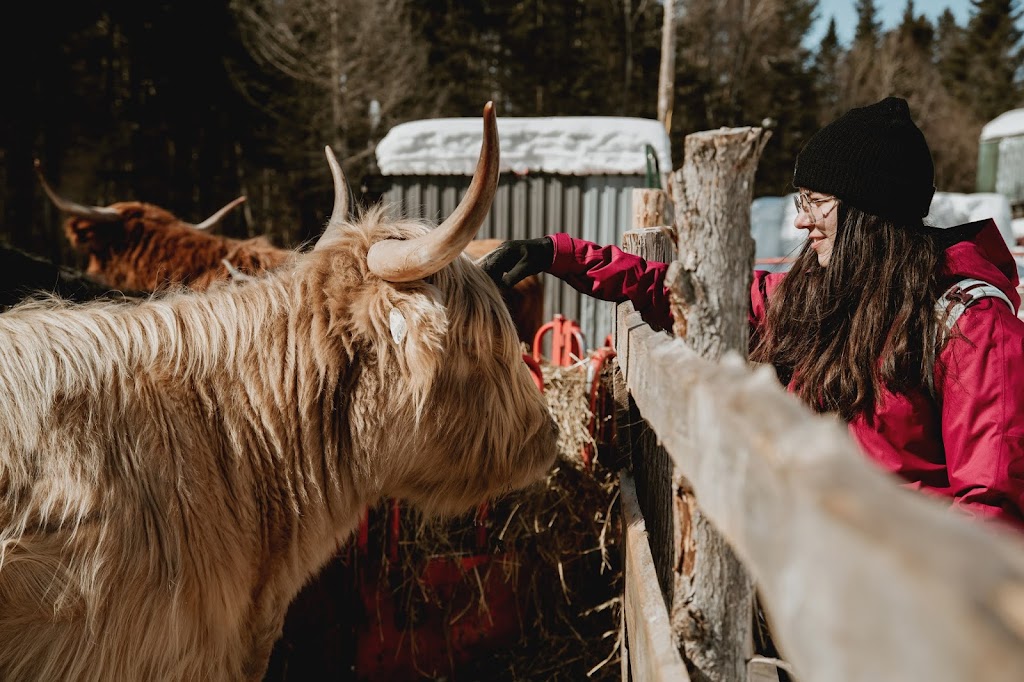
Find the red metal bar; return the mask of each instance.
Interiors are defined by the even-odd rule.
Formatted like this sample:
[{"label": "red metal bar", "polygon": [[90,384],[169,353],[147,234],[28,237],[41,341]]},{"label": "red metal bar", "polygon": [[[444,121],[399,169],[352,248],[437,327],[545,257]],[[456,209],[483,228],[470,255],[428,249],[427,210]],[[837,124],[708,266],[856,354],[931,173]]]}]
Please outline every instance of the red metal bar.
[{"label": "red metal bar", "polygon": [[571,366],[584,356],[586,345],[583,335],[577,322],[566,318],[560,314],[555,314],[553,320],[541,326],[534,336],[533,349],[533,358],[538,361],[542,358],[543,337],[548,331],[552,332],[551,362],[556,365],[563,366]]},{"label": "red metal bar", "polygon": [[535,383],[541,393],[544,393],[544,379],[542,370],[539,363],[529,353],[523,353],[523,359],[529,368]]}]

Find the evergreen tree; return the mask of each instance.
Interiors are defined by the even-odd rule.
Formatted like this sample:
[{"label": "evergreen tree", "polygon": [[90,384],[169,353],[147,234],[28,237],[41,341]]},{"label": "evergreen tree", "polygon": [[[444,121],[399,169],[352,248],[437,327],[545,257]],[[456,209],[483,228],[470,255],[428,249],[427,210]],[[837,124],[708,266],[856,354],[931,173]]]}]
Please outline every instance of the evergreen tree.
[{"label": "evergreen tree", "polygon": [[763,125],[766,121],[756,122],[756,115],[762,112],[771,126],[772,135],[762,154],[756,177],[756,192],[764,194],[784,194],[792,191],[792,175],[795,158],[809,137],[818,127],[817,111],[819,107],[818,93],[815,87],[814,60],[810,51],[805,47],[803,38],[811,28],[816,3],[808,0],[779,0],[777,8],[777,20],[768,39],[773,39],[780,45],[770,59],[752,74],[745,120]]},{"label": "evergreen tree", "polygon": [[498,58],[494,43],[494,33],[491,15],[487,12],[486,3],[476,0],[419,0],[408,3],[412,24],[419,27],[419,33],[427,47],[427,76],[422,85],[438,95],[439,108],[448,116],[479,116],[481,103],[493,98],[498,106],[499,115],[505,112],[507,103],[496,97],[496,83],[493,75]]},{"label": "evergreen tree", "polygon": [[914,0],[907,0],[901,22],[897,30],[901,42],[907,47],[923,53],[930,53],[935,37],[935,29],[925,15],[915,16]]},{"label": "evergreen tree", "polygon": [[[72,266],[81,266],[59,229],[62,216],[46,203],[31,205],[39,199],[38,183],[32,172],[32,157],[40,158],[48,175],[58,186],[75,188],[75,200],[100,205],[119,200],[138,199],[160,204],[187,219],[211,212],[237,194],[237,144],[249,131],[237,123],[252,113],[232,87],[222,64],[239,47],[226,3],[187,1],[177,3],[105,3],[86,0],[55,14],[37,5],[28,6],[25,24],[3,41],[6,101],[1,122],[0,154],[8,164],[4,223],[13,231],[14,243]],[[223,223],[229,233],[237,226],[237,212]]]},{"label": "evergreen tree", "polygon": [[857,0],[856,9],[858,20],[851,46],[844,56],[839,70],[840,78],[837,107],[840,113],[854,106],[866,104],[874,98],[878,87],[874,72],[879,65],[876,53],[880,40],[880,24],[877,18],[877,11],[873,0]]},{"label": "evergreen tree", "polygon": [[872,79],[880,85],[874,97],[897,94],[907,98],[916,121],[929,141],[935,166],[936,184],[942,191],[971,191],[975,170],[978,128],[971,110],[945,87],[943,74],[934,56],[939,49],[935,30],[925,16],[915,16],[912,2],[908,2],[901,25],[884,35],[875,62]]},{"label": "evergreen tree", "polygon": [[[715,31],[717,22],[716,3],[711,0],[684,0],[682,13],[677,25],[676,83],[675,105],[672,123],[673,158],[682,159],[682,137],[691,132],[708,129],[713,110],[712,93],[716,80],[713,73],[717,65],[717,57],[714,52],[714,44],[709,35]],[[722,78],[729,78],[726,73]]]},{"label": "evergreen tree", "polygon": [[1021,82],[1019,76],[1024,59],[1020,45],[1022,33],[1015,25],[1020,16],[1016,0],[972,0],[973,13],[966,29],[963,47],[968,65],[963,91],[972,104],[975,111],[982,119],[988,120],[1008,110],[1019,106],[1021,102]]},{"label": "evergreen tree", "polygon": [[501,0],[490,5],[502,7],[498,23],[503,26],[523,24],[519,32],[502,31],[502,53],[504,61],[499,70],[505,91],[519,93],[513,98],[519,115],[634,115],[653,116],[656,103],[657,67],[660,54],[660,6],[655,3],[636,3],[629,0],[601,3],[573,0],[561,4],[538,0]]},{"label": "evergreen tree", "polygon": [[598,3],[576,0],[554,3],[541,0],[496,0],[453,3],[449,0],[430,0],[417,4],[415,16],[430,47],[431,72],[448,88],[451,115],[477,116],[480,97],[468,98],[459,89],[486,90],[499,105],[499,115],[518,116],[577,115],[595,114],[652,115],[656,103],[657,67],[660,56],[660,4],[626,0]]},{"label": "evergreen tree", "polygon": [[817,106],[811,55],[802,42],[811,25],[815,4],[812,0],[776,0],[753,11],[749,4],[736,0],[721,3],[710,0],[690,0],[680,21],[680,51],[677,61],[677,106],[673,121],[674,158],[681,158],[681,146],[686,133],[726,126],[769,126],[772,134],[759,162],[756,193],[773,194],[789,191],[794,158],[809,132],[817,127]]},{"label": "evergreen tree", "polygon": [[826,33],[821,42],[815,55],[813,70],[819,105],[818,124],[823,125],[839,116],[842,112],[838,110],[840,83],[840,67],[844,54],[844,49],[840,46],[834,16],[829,21]]},{"label": "evergreen tree", "polygon": [[968,69],[968,54],[965,48],[965,29],[957,24],[956,19],[952,12],[947,8],[937,20],[933,54],[945,87],[949,92],[961,99],[967,99],[964,90]]},{"label": "evergreen tree", "polygon": [[858,18],[853,41],[855,48],[867,46],[874,47],[877,43],[879,36],[881,25],[877,17],[877,10],[873,0],[857,0],[855,7]]}]

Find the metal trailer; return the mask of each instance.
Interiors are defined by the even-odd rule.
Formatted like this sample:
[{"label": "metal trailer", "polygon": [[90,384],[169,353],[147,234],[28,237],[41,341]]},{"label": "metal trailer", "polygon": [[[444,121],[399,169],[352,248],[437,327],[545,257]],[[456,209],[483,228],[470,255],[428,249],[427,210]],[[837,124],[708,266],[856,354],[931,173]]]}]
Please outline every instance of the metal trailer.
[{"label": "metal trailer", "polygon": [[979,138],[979,149],[976,188],[978,192],[994,192],[1004,195],[1010,201],[1014,217],[1024,217],[1024,109],[1015,109],[1006,112],[995,118],[984,126]]}]

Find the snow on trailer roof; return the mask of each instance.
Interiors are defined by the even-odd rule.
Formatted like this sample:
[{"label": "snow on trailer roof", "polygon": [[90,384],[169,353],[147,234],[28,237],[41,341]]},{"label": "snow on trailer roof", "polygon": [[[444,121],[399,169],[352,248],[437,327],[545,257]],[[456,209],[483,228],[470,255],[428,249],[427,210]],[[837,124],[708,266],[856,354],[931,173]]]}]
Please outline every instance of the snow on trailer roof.
[{"label": "snow on trailer roof", "polygon": [[983,126],[980,136],[981,141],[989,140],[1020,135],[1024,134],[1024,108],[1007,111],[1001,114]]},{"label": "snow on trailer roof", "polygon": [[[661,174],[672,171],[670,140],[661,123],[653,119],[591,116],[567,117],[498,117],[497,122],[500,145],[501,170],[521,174],[541,172],[568,175],[622,174],[644,174],[646,170],[645,144],[650,144],[655,150]],[[472,175],[475,169],[482,139],[482,123],[479,117],[416,120],[394,126],[376,146],[377,165],[383,175]]]}]

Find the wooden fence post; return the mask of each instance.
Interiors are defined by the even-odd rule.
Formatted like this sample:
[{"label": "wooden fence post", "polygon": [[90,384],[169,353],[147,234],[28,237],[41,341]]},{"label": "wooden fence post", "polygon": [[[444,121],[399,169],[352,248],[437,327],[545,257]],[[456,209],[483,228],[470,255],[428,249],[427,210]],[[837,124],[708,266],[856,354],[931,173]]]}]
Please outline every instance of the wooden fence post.
[{"label": "wooden fence post", "polygon": [[675,333],[702,357],[717,361],[728,349],[747,355],[748,314],[755,247],[750,228],[750,210],[754,176],[761,153],[771,133],[761,129],[747,127],[695,133],[685,137],[683,166],[675,175],[675,225],[678,236],[678,259],[671,269],[666,283],[671,289]]},{"label": "wooden fence post", "polygon": [[[628,442],[632,452],[631,460],[639,506],[644,516],[653,560],[666,606],[671,609],[674,596],[672,566],[676,563],[677,531],[673,489],[675,478],[674,466],[670,457],[659,444],[656,436],[643,420],[625,388],[624,382],[620,382],[620,397],[615,400],[621,407],[623,429],[619,431],[620,442]],[[656,189],[634,189],[632,194],[633,228],[623,234],[621,246],[623,250],[651,261],[671,263],[675,258],[674,232],[666,225],[668,205],[667,192]],[[628,357],[617,357],[621,370],[626,371],[621,365],[628,361]]]},{"label": "wooden fence post", "polygon": [[[618,448],[627,450],[633,465],[633,478],[624,472],[621,478],[625,574],[623,609],[623,682],[647,680],[687,680],[686,670],[678,650],[678,642],[671,629],[667,606],[671,602],[673,582],[671,568],[674,562],[673,530],[675,526],[671,492],[673,464],[641,417],[625,386],[623,368],[619,366],[614,376]],[[674,235],[666,224],[668,201],[666,192],[656,189],[634,189],[632,198],[633,228],[624,234],[621,247],[626,251],[654,261],[672,262],[675,252]],[[616,324],[615,335],[628,333]],[[627,360],[621,356],[616,363]]]},{"label": "wooden fence post", "polygon": [[[684,143],[684,164],[675,176],[675,225],[678,238],[678,259],[671,265],[668,276],[675,334],[706,359],[716,360],[731,349],[745,355],[748,336],[747,314],[755,248],[750,229],[750,210],[754,172],[770,133],[757,128],[737,128],[689,134]],[[679,596],[673,602],[671,620],[681,639],[686,659],[709,682],[725,682],[746,679],[746,664],[753,654],[753,624],[754,590],[752,579],[724,538],[704,516],[688,482],[677,479],[676,500],[678,555],[674,591]]]}]

